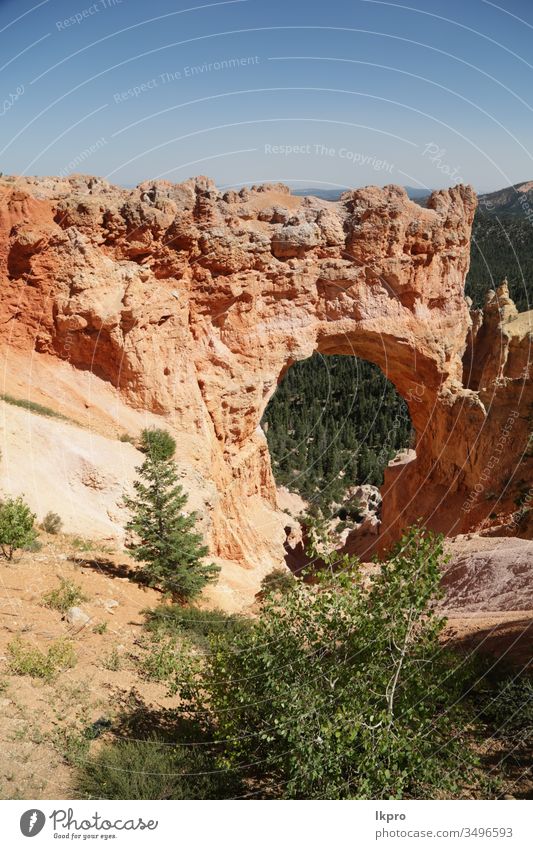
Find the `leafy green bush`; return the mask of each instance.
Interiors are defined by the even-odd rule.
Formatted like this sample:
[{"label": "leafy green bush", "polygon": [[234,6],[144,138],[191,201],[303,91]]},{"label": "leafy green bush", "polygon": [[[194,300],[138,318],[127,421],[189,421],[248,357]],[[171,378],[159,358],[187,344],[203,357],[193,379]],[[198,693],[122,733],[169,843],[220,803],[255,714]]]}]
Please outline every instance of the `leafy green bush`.
[{"label": "leafy green bush", "polygon": [[295,579],[291,572],[286,569],[280,568],[275,568],[262,579],[260,587],[262,595],[266,595],[270,593],[275,592],[283,594],[292,590],[294,585]]},{"label": "leafy green bush", "polygon": [[73,646],[68,640],[59,639],[52,643],[45,653],[35,646],[16,638],[7,647],[9,669],[13,674],[24,675],[51,681],[62,671],[75,666],[77,659]]},{"label": "leafy green bush", "polygon": [[194,531],[197,518],[195,513],[185,514],[183,510],[188,499],[178,482],[177,466],[170,458],[170,451],[175,449],[175,440],[164,431],[148,430],[142,433],[147,456],[143,464],[136,470],[141,478],[134,483],[135,497],[124,496],[124,502],[132,517],[126,526],[127,530],[134,533],[138,541],[130,546],[132,556],[143,565],[139,576],[150,586],[160,588],[175,600],[184,601],[196,597],[207,583],[216,579],[219,569],[214,564],[203,561],[208,552],[200,534]]},{"label": "leafy green bush", "polygon": [[134,444],[135,440],[134,439],[131,435],[127,433],[124,433],[119,436],[119,441],[123,443],[127,443]]},{"label": "leafy green bush", "polygon": [[176,448],[176,442],[169,432],[163,429],[153,428],[146,428],[141,433],[140,442],[141,450],[152,458],[152,460],[170,460],[174,455]]},{"label": "leafy green bush", "polygon": [[68,579],[60,578],[60,583],[59,587],[46,593],[42,597],[42,603],[47,607],[58,611],[64,614],[70,608],[88,600],[88,598],[83,592],[81,586]]},{"label": "leafy green bush", "polygon": [[148,680],[162,682],[169,682],[180,677],[184,669],[188,669],[188,663],[186,659],[190,647],[186,644],[178,645],[175,639],[170,637],[156,637],[152,642],[145,644],[146,652],[139,661],[138,667],[141,676]]},{"label": "leafy green bush", "polygon": [[50,510],[44,517],[41,523],[41,528],[47,533],[54,535],[60,533],[62,526],[62,521],[60,516],[56,513]]},{"label": "leafy green bush", "polygon": [[34,528],[35,516],[21,497],[5,499],[0,505],[0,551],[7,560],[11,561],[16,550],[29,547],[36,541],[36,532]]},{"label": "leafy green bush", "polygon": [[184,745],[173,743],[169,744],[154,738],[144,740],[129,741],[123,740],[105,745],[81,765],[76,782],[76,793],[79,798],[90,799],[155,799],[218,799],[230,797],[235,793],[235,780],[223,772],[215,772],[212,751],[200,742]]},{"label": "leafy green bush", "polygon": [[147,630],[158,636],[187,636],[198,648],[208,649],[210,639],[218,635],[225,635],[230,639],[236,634],[245,630],[249,625],[249,620],[236,614],[227,614],[220,610],[200,610],[196,608],[173,604],[175,605],[161,605],[153,609],[144,611],[146,618],[145,626]]},{"label": "leafy green bush", "polygon": [[[217,740],[226,742],[219,763],[232,769],[242,768],[263,787],[279,786],[285,798],[421,798],[456,794],[458,782],[469,782],[475,763],[464,738],[464,715],[459,703],[464,682],[460,665],[451,653],[442,651],[438,638],[444,624],[434,608],[439,589],[442,539],[415,527],[404,536],[393,555],[373,577],[368,590],[348,557],[344,561],[345,572],[324,574],[316,586],[296,581],[290,593],[268,595],[261,616],[242,634],[219,638],[206,658],[198,660],[185,687],[177,680],[176,687],[197,721],[206,723]],[[253,763],[260,765],[260,774],[248,768]]]}]

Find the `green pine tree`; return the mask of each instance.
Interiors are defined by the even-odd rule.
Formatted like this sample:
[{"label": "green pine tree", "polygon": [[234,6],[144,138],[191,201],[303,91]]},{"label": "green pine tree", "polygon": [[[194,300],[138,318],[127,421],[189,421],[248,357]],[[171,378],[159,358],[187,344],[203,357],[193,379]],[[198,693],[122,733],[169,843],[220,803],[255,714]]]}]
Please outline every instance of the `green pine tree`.
[{"label": "green pine tree", "polygon": [[134,484],[135,496],[123,498],[125,505],[132,515],[126,526],[126,531],[133,531],[139,541],[130,546],[133,557],[142,564],[142,574],[148,586],[157,587],[170,594],[175,601],[185,601],[197,596],[206,584],[216,579],[219,569],[215,564],[203,562],[209,550],[203,543],[201,535],[193,530],[197,520],[196,513],[185,514],[183,510],[187,501],[187,496],[178,482],[177,468],[167,450],[153,450],[153,432],[144,431],[141,440],[147,455],[145,461],[137,470],[140,477]]}]

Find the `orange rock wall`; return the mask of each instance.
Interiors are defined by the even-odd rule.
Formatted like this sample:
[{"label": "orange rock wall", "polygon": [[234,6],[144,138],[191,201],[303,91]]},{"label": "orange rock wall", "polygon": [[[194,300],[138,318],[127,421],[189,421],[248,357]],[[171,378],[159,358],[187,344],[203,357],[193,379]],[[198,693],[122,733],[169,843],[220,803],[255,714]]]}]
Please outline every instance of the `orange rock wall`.
[{"label": "orange rock wall", "polygon": [[[258,422],[279,380],[291,364],[314,353],[356,355],[377,363],[407,401],[417,434],[417,458],[390,471],[385,484],[381,546],[389,543],[404,525],[421,516],[448,532],[481,521],[478,509],[462,514],[460,508],[477,482],[484,456],[509,404],[521,405],[517,380],[530,386],[531,374],[522,339],[509,345],[505,368],[520,360],[523,377],[512,376],[502,391],[492,374],[489,388],[463,386],[463,354],[474,351],[475,341],[463,285],[469,262],[469,239],[477,199],[470,188],[461,186],[432,194],[427,210],[410,201],[403,189],[370,187],[345,193],[339,203],[293,197],[283,185],[266,185],[223,194],[204,176],[178,185],[158,180],[128,192],[94,177],[0,179],[0,224],[1,334],[6,345],[58,357],[111,383],[132,406],[166,416],[175,433],[187,435],[187,449],[200,474],[214,482],[219,497],[212,507],[212,549],[217,555],[254,567],[272,546],[273,527],[258,520],[262,504],[275,509],[276,498],[266,441]],[[505,463],[495,470],[491,487],[498,487],[524,442],[523,422],[514,432]],[[495,395],[490,411],[484,397],[487,390]],[[279,529],[275,544],[282,553]]]}]

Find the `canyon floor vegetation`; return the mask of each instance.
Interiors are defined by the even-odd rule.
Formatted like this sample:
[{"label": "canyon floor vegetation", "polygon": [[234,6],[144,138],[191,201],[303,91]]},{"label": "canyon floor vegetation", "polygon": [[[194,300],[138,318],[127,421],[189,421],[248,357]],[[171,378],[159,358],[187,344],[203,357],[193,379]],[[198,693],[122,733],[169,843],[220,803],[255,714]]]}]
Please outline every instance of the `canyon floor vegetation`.
[{"label": "canyon floor vegetation", "polygon": [[[322,554],[325,571],[300,580],[265,582],[255,617],[227,617],[221,612],[165,604],[145,613],[146,649],[142,674],[168,687],[168,697],[179,699],[175,708],[154,713],[141,704],[116,727],[114,740],[97,748],[79,768],[76,780],[77,792],[87,798],[138,798],[475,798],[498,797],[508,791],[531,751],[533,740],[529,677],[492,675],[489,664],[449,648],[442,639],[446,622],[436,609],[443,554],[442,539],[414,526],[367,585],[354,559]],[[486,738],[493,741],[502,758],[489,761],[495,755]],[[130,740],[132,726],[139,738]]]},{"label": "canyon floor vegetation", "polygon": [[3,710],[1,791],[4,798],[351,798],[530,797],[533,789],[528,771],[532,750],[531,679],[511,662],[503,667],[449,645],[445,622],[436,608],[443,540],[414,527],[369,583],[355,560],[322,555],[323,573],[298,579],[276,574],[264,582],[251,616],[233,615],[172,599],[159,590],[138,582],[138,563],[125,552],[112,552],[104,544],[40,530],[40,550],[17,549],[12,560],[2,560],[5,622],[1,632],[0,698]]}]

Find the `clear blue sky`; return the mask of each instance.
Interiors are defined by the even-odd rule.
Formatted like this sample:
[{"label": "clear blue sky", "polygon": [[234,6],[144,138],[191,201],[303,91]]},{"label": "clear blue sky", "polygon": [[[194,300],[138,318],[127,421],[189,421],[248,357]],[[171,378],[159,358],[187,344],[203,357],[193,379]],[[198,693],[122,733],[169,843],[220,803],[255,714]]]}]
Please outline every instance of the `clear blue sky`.
[{"label": "clear blue sky", "polygon": [[361,0],[248,0],[213,4],[196,0],[43,0],[0,0],[0,60],[3,102],[0,109],[0,171],[19,174],[94,173],[124,185],[155,177],[179,181],[199,172],[211,176],[222,186],[280,179],[296,186],[350,186],[395,183],[434,188],[464,180],[484,192],[533,177],[533,3],[529,0],[411,0],[404,3]]}]

